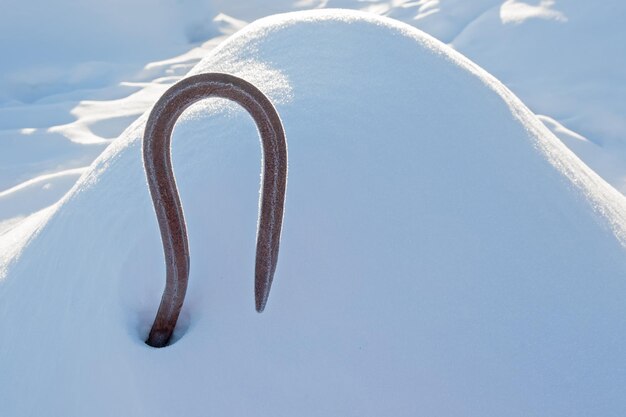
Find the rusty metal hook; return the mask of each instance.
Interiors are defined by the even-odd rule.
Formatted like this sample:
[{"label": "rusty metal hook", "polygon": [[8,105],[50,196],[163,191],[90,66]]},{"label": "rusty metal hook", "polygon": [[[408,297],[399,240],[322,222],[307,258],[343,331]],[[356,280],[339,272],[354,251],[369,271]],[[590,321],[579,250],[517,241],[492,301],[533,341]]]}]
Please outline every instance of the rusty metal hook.
[{"label": "rusty metal hook", "polygon": [[263,93],[247,81],[231,75],[218,73],[207,73],[188,77],[169,88],[157,102],[151,112],[145,129],[143,141],[143,158],[148,182],[161,234],[166,264],[166,285],[155,320],[146,343],[154,347],[166,346],[171,337],[183,304],[188,282],[190,261],[186,225],[171,163],[171,136],[175,123],[184,110],[201,99],[212,97],[229,99],[243,106],[253,118],[260,133],[263,157],[260,209],[257,236],[255,275],[255,303],[257,312],[262,312],[266,305],[277,262],[283,214],[287,175],[287,147],[282,123],[273,105]]}]

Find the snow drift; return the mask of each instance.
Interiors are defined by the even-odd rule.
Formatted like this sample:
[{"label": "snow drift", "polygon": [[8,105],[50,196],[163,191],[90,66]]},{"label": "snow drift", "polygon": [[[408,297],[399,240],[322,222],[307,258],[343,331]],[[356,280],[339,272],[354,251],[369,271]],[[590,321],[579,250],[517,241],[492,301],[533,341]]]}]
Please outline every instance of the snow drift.
[{"label": "snow drift", "polygon": [[190,287],[174,345],[159,350],[143,344],[160,299],[165,277],[159,234],[143,172],[140,141],[146,117],[142,116],[100,157],[60,206],[7,264],[0,286],[0,415],[110,416],[233,415],[278,416],[366,415],[527,416],[623,415],[626,410],[626,204],[623,197],[580,162],[499,82],[445,45],[405,24],[356,12],[324,11],[282,15],[255,22],[220,46],[191,72],[226,71],[253,82],[272,99],[282,117],[289,144],[289,179],[281,252],[275,281],[265,314],[256,314],[252,296],[260,153],[255,125],[243,110],[223,100],[205,100],[184,113],[173,137],[173,160],[190,233],[191,263]]}]

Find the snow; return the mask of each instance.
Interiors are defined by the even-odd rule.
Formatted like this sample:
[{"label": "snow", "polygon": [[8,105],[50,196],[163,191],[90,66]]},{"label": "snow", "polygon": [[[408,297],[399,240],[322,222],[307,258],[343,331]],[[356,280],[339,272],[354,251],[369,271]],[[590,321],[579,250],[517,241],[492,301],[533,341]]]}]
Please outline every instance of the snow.
[{"label": "snow", "polygon": [[[554,133],[602,177],[623,193],[626,188],[626,129],[624,123],[626,92],[621,86],[625,84],[622,12],[624,4],[615,0],[599,3],[580,0],[565,2],[557,1],[465,0],[275,0],[262,2],[211,0],[167,0],[156,3],[137,0],[85,6],[71,1],[44,2],[40,0],[17,1],[9,0],[0,17],[0,63],[0,140],[3,150],[0,160],[0,192],[40,177],[87,167],[127,126],[154,103],[167,87],[184,75],[226,37],[256,19],[274,13],[315,8],[340,7],[361,10],[398,19],[426,31],[469,57],[500,79],[552,128]],[[30,214],[23,211],[19,216],[0,219],[0,233],[8,233]],[[16,213],[20,207],[33,205],[15,197],[6,212]],[[68,181],[58,185],[58,196],[69,190],[74,183]],[[585,139],[583,144],[564,131]]]},{"label": "snow", "polygon": [[[44,0],[7,0],[4,5],[0,23],[3,29],[0,38],[0,49],[4,56],[18,56],[20,59],[3,59],[0,64],[0,101],[15,100],[33,102],[54,93],[64,92],[69,89],[102,87],[128,71],[139,69],[147,62],[170,57],[186,44],[185,27],[192,25],[192,17],[173,0],[167,0],[156,3],[148,0],[136,0],[130,1],[116,0],[95,4],[72,1],[60,1],[52,3]],[[201,7],[202,1],[186,0],[181,3],[198,12],[208,12],[207,7]],[[174,30],[163,30],[164,26]]]},{"label": "snow", "polygon": [[[261,316],[253,308],[253,273],[260,156],[257,134],[251,119],[238,107],[222,100],[205,100],[183,114],[173,137],[173,160],[188,224],[191,253],[190,289],[173,345],[157,350],[144,345],[165,281],[159,234],[143,171],[141,149],[145,113],[102,153],[60,203],[27,218],[4,236],[19,237],[1,263],[0,300],[0,376],[0,415],[100,416],[243,415],[270,416],[368,415],[525,416],[622,416],[626,410],[626,256],[626,198],[581,162],[499,81],[449,47],[410,26],[369,14],[337,10],[284,14],[252,23],[217,47],[190,72],[225,71],[251,81],[271,98],[283,120],[289,146],[289,180],[280,258],[269,304]],[[23,186],[1,196],[6,198],[29,189]],[[572,131],[563,131],[573,139],[584,141]]]},{"label": "snow", "polygon": [[[626,2],[593,2],[585,1],[531,2],[540,5],[531,7],[518,1],[504,3],[485,12],[452,41],[453,47],[479,64],[512,89],[535,113],[552,118],[567,129],[572,130],[590,141],[592,151],[577,153],[582,159],[618,189],[625,191],[626,143],[626,99],[624,86],[626,82],[626,46],[623,41],[624,33],[623,17],[626,12]],[[527,20],[511,20],[514,16]]]},{"label": "snow", "polygon": [[500,6],[500,18],[503,24],[514,23],[518,24],[530,19],[537,19],[554,20],[563,22],[567,22],[567,17],[561,12],[552,8],[555,4],[555,0],[541,0],[540,4],[535,6],[522,2],[514,0],[507,0]]}]

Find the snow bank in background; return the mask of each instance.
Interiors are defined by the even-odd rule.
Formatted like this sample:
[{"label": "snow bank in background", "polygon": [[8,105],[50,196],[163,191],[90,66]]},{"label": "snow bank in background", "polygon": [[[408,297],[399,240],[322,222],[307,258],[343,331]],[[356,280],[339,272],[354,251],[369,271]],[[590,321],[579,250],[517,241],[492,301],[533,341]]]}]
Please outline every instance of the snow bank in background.
[{"label": "snow bank in background", "polygon": [[563,22],[567,22],[567,17],[561,12],[552,8],[555,4],[555,0],[542,0],[539,5],[532,5],[514,0],[506,0],[500,8],[500,18],[503,24],[514,23],[518,24],[530,19],[535,19],[554,20]]},{"label": "snow bank in background", "polygon": [[220,100],[206,100],[186,112],[175,130],[173,157],[190,233],[191,271],[189,294],[175,344],[159,351],[143,344],[165,283],[159,235],[143,173],[140,142],[145,116],[127,130],[95,164],[9,268],[0,288],[0,374],[6,383],[0,391],[0,415],[112,416],[233,415],[276,416],[367,415],[526,416],[622,416],[626,411],[626,277],[624,198],[574,157],[512,94],[493,78],[445,46],[406,25],[369,15],[337,11],[281,15],[252,24],[220,46],[192,72],[225,71],[247,78],[270,96],[282,117],[289,142],[289,181],[281,258],[266,313],[255,314],[252,291],[260,151],[253,122],[240,108]]},{"label": "snow bank in background", "polygon": [[[3,4],[3,11],[0,15],[0,53],[3,58],[0,62],[0,103],[13,100],[24,102],[32,102],[52,94],[78,88],[95,88],[113,84],[123,76],[127,77],[144,66],[148,62],[171,57],[186,48],[189,41],[198,41],[192,37],[204,18],[213,18],[217,13],[205,2],[198,0],[168,0],[156,2],[145,0],[115,0],[104,2],[50,1],[40,0],[8,0],[8,4]],[[214,30],[212,36],[220,34]]]},{"label": "snow bank in background", "polygon": [[[486,11],[452,41],[452,46],[486,69],[515,92],[535,113],[546,115],[588,139],[595,149],[578,153],[581,158],[622,192],[626,191],[626,84],[626,51],[624,17],[626,13],[626,2],[620,1],[593,2],[589,1],[550,1],[532,2],[508,1]],[[570,146],[571,141],[565,136],[563,140]]]}]

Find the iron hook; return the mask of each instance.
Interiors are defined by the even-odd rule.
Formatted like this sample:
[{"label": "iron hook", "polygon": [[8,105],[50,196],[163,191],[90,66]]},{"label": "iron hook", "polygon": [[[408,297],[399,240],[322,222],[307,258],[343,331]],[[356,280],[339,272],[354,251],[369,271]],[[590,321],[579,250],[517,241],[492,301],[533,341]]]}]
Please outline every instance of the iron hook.
[{"label": "iron hook", "polygon": [[188,241],[185,221],[171,162],[171,136],[175,123],[184,110],[199,100],[211,97],[225,98],[240,104],[253,118],[260,134],[263,158],[259,219],[258,223],[255,270],[255,304],[257,312],[262,312],[265,308],[277,263],[284,207],[287,176],[287,145],[282,123],[274,107],[267,97],[253,85],[242,79],[231,75],[218,73],[206,73],[188,77],[169,88],[157,102],[149,115],[143,139],[143,160],[149,186],[161,234],[166,264],[166,285],[157,314],[146,343],[154,347],[166,346],[172,335],[182,307],[187,287],[190,266]]}]

